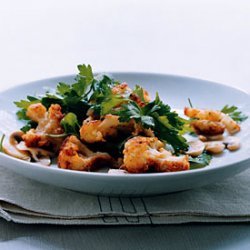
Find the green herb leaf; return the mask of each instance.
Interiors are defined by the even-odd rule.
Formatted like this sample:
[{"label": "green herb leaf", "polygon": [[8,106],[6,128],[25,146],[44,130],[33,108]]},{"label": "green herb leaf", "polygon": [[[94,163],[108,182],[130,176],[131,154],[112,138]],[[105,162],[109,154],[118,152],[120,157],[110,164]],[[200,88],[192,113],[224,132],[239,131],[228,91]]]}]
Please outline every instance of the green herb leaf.
[{"label": "green herb leaf", "polygon": [[31,100],[28,99],[32,99],[29,95],[27,98],[28,100],[23,100],[16,102],[13,103],[17,106],[17,107],[22,109],[27,110],[30,105],[32,104],[39,103],[40,101],[40,100],[34,97],[33,98],[35,99]]},{"label": "green herb leaf", "polygon": [[117,95],[112,93],[112,89],[114,86],[118,84],[118,82],[117,82],[105,75],[103,75],[101,79],[99,81],[95,80],[92,82],[91,87],[90,96],[88,102],[91,103],[91,108],[94,112],[96,116],[102,116],[109,113],[113,113],[112,109],[120,105],[124,102],[126,101],[126,99],[119,95]]},{"label": "green herb leaf", "polygon": [[103,115],[107,114],[112,113],[112,109],[120,105],[124,102],[124,100],[121,96],[117,95],[109,94],[111,95],[106,96],[103,101],[102,101],[100,105],[101,105],[101,115]]},{"label": "green herb leaf", "polygon": [[69,93],[71,89],[70,85],[67,84],[62,82],[59,82],[57,86],[57,93],[58,93],[63,96],[68,93]]},{"label": "green herb leaf", "polygon": [[154,130],[157,137],[162,140],[170,144],[173,148],[176,153],[181,151],[185,151],[188,149],[188,145],[185,138],[181,135],[179,134],[179,130],[176,129],[170,122],[167,116],[159,116],[158,114],[154,114],[155,120],[155,128]]},{"label": "green herb leaf", "polygon": [[209,154],[205,152],[203,153],[199,156],[197,157],[193,157],[189,156],[190,168],[191,169],[196,169],[204,167],[210,164],[210,162],[212,159],[212,155]]},{"label": "green herb leaf", "polygon": [[27,115],[26,115],[28,107],[33,104],[39,103],[42,101],[36,97],[31,96],[27,96],[27,100],[22,100],[18,102],[14,102],[16,106],[20,108],[16,113],[18,119],[26,121],[26,123],[21,129],[21,131],[26,132],[32,128],[36,127],[37,123],[34,122],[30,120]]},{"label": "green herb leaf", "polygon": [[141,122],[143,126],[143,127],[147,128],[151,128],[155,127],[155,122],[153,117],[147,115],[143,115],[142,117],[141,115]]},{"label": "green herb leaf", "polygon": [[21,120],[31,120],[27,117],[26,113],[26,110],[24,109],[22,109],[16,112],[16,114],[18,119]]},{"label": "green herb leaf", "polygon": [[81,64],[83,65],[79,65],[77,66],[79,71],[79,75],[85,78],[87,84],[91,83],[94,78],[91,66],[89,65]]},{"label": "green herb leaf", "polygon": [[64,132],[67,134],[71,134],[75,135],[79,137],[79,132],[80,126],[78,122],[77,116],[73,113],[68,113],[61,121],[61,125],[64,129]]},{"label": "green herb leaf", "polygon": [[244,121],[249,117],[247,116],[237,109],[239,108],[237,107],[233,105],[233,106],[226,105],[222,108],[221,112],[222,112],[229,115],[233,120],[237,122],[242,122]]},{"label": "green herb leaf", "polygon": [[170,107],[162,102],[157,93],[155,100],[147,104],[143,107],[138,106],[133,100],[128,103],[122,105],[121,109],[118,113],[120,121],[123,122],[127,122],[131,119],[134,119],[136,122],[141,124],[145,129],[151,128],[154,130],[155,134],[159,139],[164,141],[170,144],[174,148],[175,152],[184,151],[188,149],[188,144],[187,146],[186,139],[179,133],[183,128],[184,123],[182,119],[178,115],[176,112],[171,112]]},{"label": "green herb leaf", "polygon": [[134,102],[132,101],[128,103],[122,105],[121,110],[120,109],[118,113],[119,117],[119,120],[122,122],[127,122],[131,120],[132,119],[136,119],[134,120],[140,121],[140,118],[142,114],[142,111],[139,106]]},{"label": "green herb leaf", "polygon": [[134,93],[144,102],[145,102],[144,93],[144,91],[142,87],[138,85],[136,85],[134,91],[133,89],[133,93]]},{"label": "green herb leaf", "polygon": [[180,117],[180,119],[183,123],[183,127],[181,131],[180,132],[181,135],[188,134],[192,134],[194,133],[195,135],[194,130],[193,128],[190,124],[192,120],[193,119],[187,119],[189,120]]},{"label": "green herb leaf", "polygon": [[30,121],[27,121],[26,125],[21,128],[20,130],[24,132],[25,133],[29,131],[30,129],[35,128],[37,127],[37,123],[33,121],[29,120]]}]

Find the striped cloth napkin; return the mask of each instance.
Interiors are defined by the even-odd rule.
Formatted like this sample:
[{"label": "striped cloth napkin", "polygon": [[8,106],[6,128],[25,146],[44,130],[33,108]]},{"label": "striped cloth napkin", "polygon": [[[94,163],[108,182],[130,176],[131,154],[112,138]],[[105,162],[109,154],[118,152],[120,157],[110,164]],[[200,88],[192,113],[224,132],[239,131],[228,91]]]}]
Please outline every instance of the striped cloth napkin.
[{"label": "striped cloth napkin", "polygon": [[4,168],[0,167],[0,216],[6,220],[18,223],[32,224],[33,223],[73,225],[134,225],[157,224],[176,224],[194,222],[250,222],[250,169],[225,181],[197,189],[158,196],[138,198],[110,197],[105,197],[89,195],[39,183],[20,176]]}]

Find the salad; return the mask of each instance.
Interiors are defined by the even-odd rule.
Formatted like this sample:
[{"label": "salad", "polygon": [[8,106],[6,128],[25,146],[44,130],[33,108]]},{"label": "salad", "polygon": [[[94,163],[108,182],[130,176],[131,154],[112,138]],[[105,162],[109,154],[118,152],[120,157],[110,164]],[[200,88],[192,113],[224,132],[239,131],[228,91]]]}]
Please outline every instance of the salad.
[{"label": "salad", "polygon": [[106,75],[93,75],[91,65],[78,65],[78,73],[73,84],[61,82],[57,84],[56,89],[48,89],[45,94],[36,96],[29,96],[24,100],[16,101],[14,105],[18,106],[17,119],[24,121],[24,126],[11,134],[2,136],[0,143],[0,150],[14,157],[31,162],[36,162],[49,166],[55,159],[59,168],[81,171],[94,171],[108,167],[110,172],[131,173],[166,172],[184,171],[207,166],[210,162],[213,154],[219,154],[226,150],[232,151],[240,149],[240,140],[234,135],[241,130],[240,123],[248,118],[234,106],[225,105],[221,110],[202,109],[193,106],[189,99],[189,106],[183,109],[184,116],[181,116],[168,105],[161,100],[158,92],[153,99],[144,88],[138,85],[132,88],[125,82],[119,82]]}]

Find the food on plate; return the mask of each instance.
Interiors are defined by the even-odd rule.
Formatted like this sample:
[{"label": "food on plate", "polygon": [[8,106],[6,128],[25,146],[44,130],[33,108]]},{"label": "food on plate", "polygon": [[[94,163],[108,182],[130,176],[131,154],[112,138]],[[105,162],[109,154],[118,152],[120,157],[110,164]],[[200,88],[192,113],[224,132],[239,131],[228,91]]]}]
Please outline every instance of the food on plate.
[{"label": "food on plate", "polygon": [[81,171],[95,171],[105,168],[109,168],[108,173],[116,174],[183,171],[207,166],[210,162],[213,154],[220,154],[225,150],[234,151],[240,149],[240,141],[236,135],[241,129],[240,123],[248,118],[234,106],[226,106],[221,110],[215,110],[195,108],[191,106],[184,108],[184,115],[179,114],[161,100],[157,92],[153,99],[144,87],[137,85],[133,88],[125,82],[120,82],[107,75],[94,75],[90,65],[78,65],[79,72],[74,83],[70,84],[59,82],[55,89],[48,90],[45,94],[36,96],[27,96],[27,99],[14,102],[18,108],[17,114],[18,120],[22,120],[26,123],[19,131],[15,131],[11,134],[3,136],[0,142],[0,150],[16,158],[49,166],[53,159],[57,159],[58,168]]},{"label": "food on plate", "polygon": [[228,115],[222,112],[223,111],[211,110],[202,109],[190,108],[186,107],[184,110],[184,114],[189,117],[192,118],[198,119],[199,125],[195,124],[194,128],[199,130],[200,129],[205,131],[203,132],[208,132],[209,134],[211,133],[212,135],[221,134],[224,132],[224,127],[227,129],[230,134],[234,134],[240,131],[240,125]]},{"label": "food on plate", "polygon": [[50,135],[59,135],[64,132],[63,128],[61,124],[61,120],[62,120],[64,116],[62,113],[60,104],[53,104],[49,107],[48,112],[44,105],[40,103],[36,103],[28,106],[26,114],[28,118],[32,121],[37,123],[36,128],[32,128],[22,135],[22,138],[25,143],[27,147],[50,148],[54,152],[58,151],[63,141],[63,137],[54,137]]},{"label": "food on plate", "polygon": [[68,137],[67,137],[63,144],[59,153],[58,160],[58,164],[61,168],[75,170],[86,171],[90,171],[102,166],[112,166],[114,161],[112,157],[107,153],[101,152],[95,152],[91,151],[86,145],[84,145],[76,136],[72,135]]},{"label": "food on plate", "polygon": [[142,173],[147,172],[151,170],[155,172],[171,172],[187,170],[190,168],[189,160],[187,155],[183,155],[179,156],[172,155],[171,151],[164,149],[164,143],[159,140],[155,137],[136,136],[126,141],[123,152],[124,156],[123,164],[123,168],[129,172],[134,173]]}]

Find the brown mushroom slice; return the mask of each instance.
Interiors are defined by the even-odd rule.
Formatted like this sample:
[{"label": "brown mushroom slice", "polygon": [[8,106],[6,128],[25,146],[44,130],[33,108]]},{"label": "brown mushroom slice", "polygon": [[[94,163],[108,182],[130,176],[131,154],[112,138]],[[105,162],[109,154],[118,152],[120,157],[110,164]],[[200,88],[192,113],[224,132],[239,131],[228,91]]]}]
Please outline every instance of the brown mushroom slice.
[{"label": "brown mushroom slice", "polygon": [[222,113],[221,115],[222,117],[221,121],[225,126],[227,130],[231,135],[236,133],[240,131],[241,128],[239,124],[235,121],[227,114]]},{"label": "brown mushroom slice", "polygon": [[223,152],[225,148],[225,144],[223,142],[219,141],[210,141],[212,142],[207,142],[205,143],[205,147],[206,151],[212,154],[219,154]]},{"label": "brown mushroom slice", "polygon": [[189,148],[187,152],[185,153],[193,157],[196,157],[202,154],[205,148],[205,144],[202,141],[198,140],[195,140],[188,142],[189,146]]},{"label": "brown mushroom slice", "polygon": [[29,153],[34,161],[39,163],[43,165],[49,166],[51,163],[51,157],[53,157],[54,153],[40,148],[27,147],[25,144],[26,143],[22,141],[16,146],[18,150],[29,152]]},{"label": "brown mushroom slice", "polygon": [[208,141],[207,137],[203,135],[199,135],[198,137],[200,141],[204,142]]},{"label": "brown mushroom slice", "polygon": [[223,141],[226,146],[227,149],[231,151],[235,151],[239,149],[241,145],[240,144],[240,139],[236,137],[232,136],[227,136],[229,137],[226,137]]},{"label": "brown mushroom slice", "polygon": [[221,141],[225,138],[224,137],[221,133],[220,135],[216,135],[210,136],[199,135],[199,137],[198,137],[201,141],[205,142],[206,141]]},{"label": "brown mushroom slice", "polygon": [[39,157],[37,163],[39,163],[45,166],[50,166],[51,164],[51,158],[49,157],[41,157],[40,159]]},{"label": "brown mushroom slice", "polygon": [[126,170],[120,169],[109,169],[108,172],[108,174],[117,175],[124,175],[129,174]]},{"label": "brown mushroom slice", "polygon": [[219,141],[224,139],[224,137],[221,133],[220,135],[208,136],[206,136],[207,140],[210,141]]},{"label": "brown mushroom slice", "polygon": [[7,141],[4,141],[3,144],[3,152],[9,155],[19,159],[27,161],[31,161],[31,158],[27,152],[23,151],[17,149],[16,146],[15,146],[11,144]]},{"label": "brown mushroom slice", "polygon": [[18,149],[17,146],[20,140],[21,140],[21,135],[22,137],[23,133],[22,131],[17,131],[13,133],[3,141],[3,152],[9,155],[19,159],[27,161],[31,161],[31,159],[30,155],[27,151]]}]

